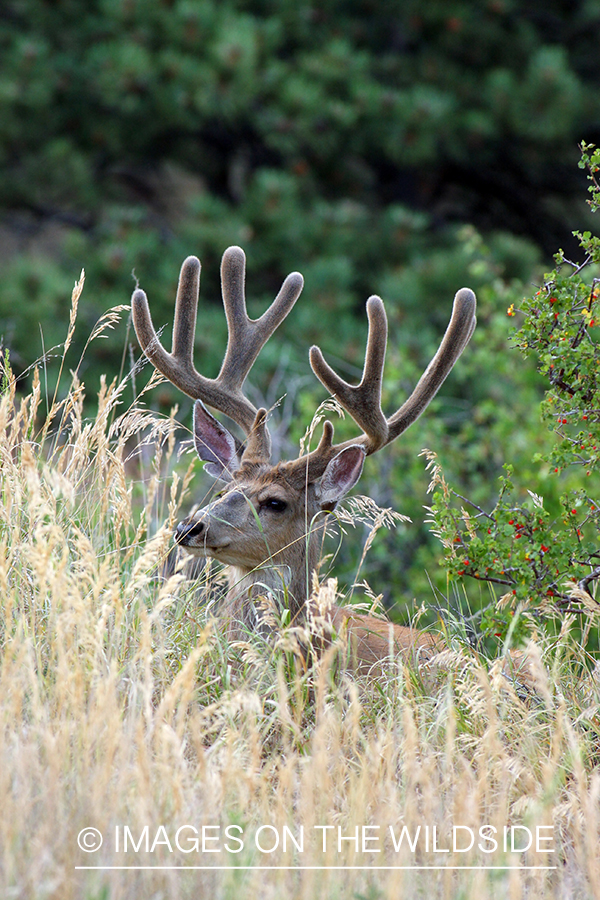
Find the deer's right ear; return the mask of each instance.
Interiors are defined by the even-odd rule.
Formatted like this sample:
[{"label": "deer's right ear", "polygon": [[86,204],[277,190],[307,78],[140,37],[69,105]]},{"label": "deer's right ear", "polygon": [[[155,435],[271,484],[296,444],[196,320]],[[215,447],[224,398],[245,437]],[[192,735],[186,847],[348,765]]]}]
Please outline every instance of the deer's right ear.
[{"label": "deer's right ear", "polygon": [[230,481],[233,473],[240,467],[240,461],[237,443],[233,435],[212,416],[201,401],[197,400],[194,405],[193,412],[194,440],[196,450],[200,458],[206,462],[205,469],[211,476],[224,481]]}]

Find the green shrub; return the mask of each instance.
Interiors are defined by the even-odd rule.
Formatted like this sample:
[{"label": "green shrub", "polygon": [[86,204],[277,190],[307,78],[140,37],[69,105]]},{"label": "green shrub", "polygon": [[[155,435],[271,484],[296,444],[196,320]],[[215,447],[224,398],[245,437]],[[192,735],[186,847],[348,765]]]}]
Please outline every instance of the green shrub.
[{"label": "green shrub", "polygon": [[[522,318],[512,342],[525,358],[533,358],[546,386],[539,416],[543,428],[554,437],[547,449],[534,453],[531,464],[532,477],[516,465],[508,447],[506,473],[502,478],[496,502],[483,507],[472,497],[460,497],[431,455],[434,470],[433,523],[446,549],[446,565],[453,581],[469,577],[488,584],[499,601],[488,606],[483,619],[484,631],[505,638],[515,611],[528,613],[519,618],[519,630],[524,632],[545,621],[575,611],[585,633],[596,624],[600,606],[595,595],[600,574],[600,497],[598,483],[600,451],[600,302],[600,240],[587,232],[577,234],[583,256],[581,263],[568,260],[562,250],[556,254],[556,268],[544,275],[543,282],[534,294],[507,308],[508,316]],[[590,205],[595,212],[599,208],[600,190],[597,175],[600,165],[600,151],[584,143],[582,160],[592,184]],[[523,419],[519,424],[527,436],[541,426]],[[539,490],[544,482],[550,490]]]}]

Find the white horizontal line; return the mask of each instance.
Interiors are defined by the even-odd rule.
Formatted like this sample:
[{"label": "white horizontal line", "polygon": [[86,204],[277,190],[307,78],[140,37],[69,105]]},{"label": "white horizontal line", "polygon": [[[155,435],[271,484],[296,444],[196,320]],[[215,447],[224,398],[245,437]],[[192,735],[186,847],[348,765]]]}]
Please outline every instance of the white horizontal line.
[{"label": "white horizontal line", "polygon": [[306,870],[366,870],[375,871],[408,870],[486,870],[492,871],[519,870],[527,871],[538,870],[556,870],[558,866],[451,866],[447,865],[433,866],[259,866],[237,866],[233,865],[223,866],[156,866],[76,866],[75,870],[212,870],[218,871],[225,870],[287,870],[291,871]]}]

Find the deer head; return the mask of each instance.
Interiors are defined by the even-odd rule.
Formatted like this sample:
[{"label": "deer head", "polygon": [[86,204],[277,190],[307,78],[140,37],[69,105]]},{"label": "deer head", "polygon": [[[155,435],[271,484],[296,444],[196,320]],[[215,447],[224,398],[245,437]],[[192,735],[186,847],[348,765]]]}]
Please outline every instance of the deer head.
[{"label": "deer head", "polygon": [[[230,247],[224,254],[221,267],[222,293],[228,327],[227,350],[218,376],[214,380],[197,373],[192,357],[199,291],[200,262],[193,256],[183,262],[176,299],[171,354],[162,347],[152,323],[146,294],[138,288],[132,296],[133,323],[143,351],[158,370],[194,401],[194,445],[209,474],[222,483],[223,490],[211,503],[177,525],[175,541],[193,554],[213,557],[231,566],[230,591],[238,590],[242,620],[253,623],[252,597],[258,592],[286,590],[292,613],[301,613],[307,601],[307,586],[318,563],[320,543],[326,516],[359,480],[365,458],[395,440],[418,418],[431,401],[466,346],[475,327],[476,297],[467,287],[456,293],[451,319],[441,345],[409,398],[388,419],[381,409],[382,380],[387,337],[387,320],[382,300],[374,295],[367,300],[368,334],[363,376],[358,386],[351,385],[336,374],[315,345],[310,350],[310,364],[316,376],[354,420],[361,432],[357,437],[335,445],[333,424],[326,420],[318,446],[313,451],[289,461],[272,463],[266,409],[256,409],[243,392],[244,382],[262,347],[293,307],[304,285],[300,273],[289,274],[269,309],[257,321],[248,318],[245,300],[245,255],[239,247]],[[208,412],[207,405],[227,416],[241,429],[246,439],[241,441]]]}]

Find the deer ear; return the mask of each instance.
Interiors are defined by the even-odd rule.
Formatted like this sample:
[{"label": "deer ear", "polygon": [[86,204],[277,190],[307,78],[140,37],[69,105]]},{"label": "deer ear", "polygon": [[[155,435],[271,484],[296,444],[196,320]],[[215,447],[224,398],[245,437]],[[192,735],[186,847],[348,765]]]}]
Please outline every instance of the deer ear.
[{"label": "deer ear", "polygon": [[202,402],[198,400],[194,404],[193,413],[194,441],[196,450],[200,458],[206,462],[205,469],[211,476],[226,481],[230,481],[233,473],[240,467],[237,442],[233,435],[210,414]]},{"label": "deer ear", "polygon": [[357,482],[361,475],[366,454],[364,449],[359,445],[351,445],[338,453],[328,464],[319,482],[316,487],[318,500],[322,509],[333,510],[338,502]]}]

